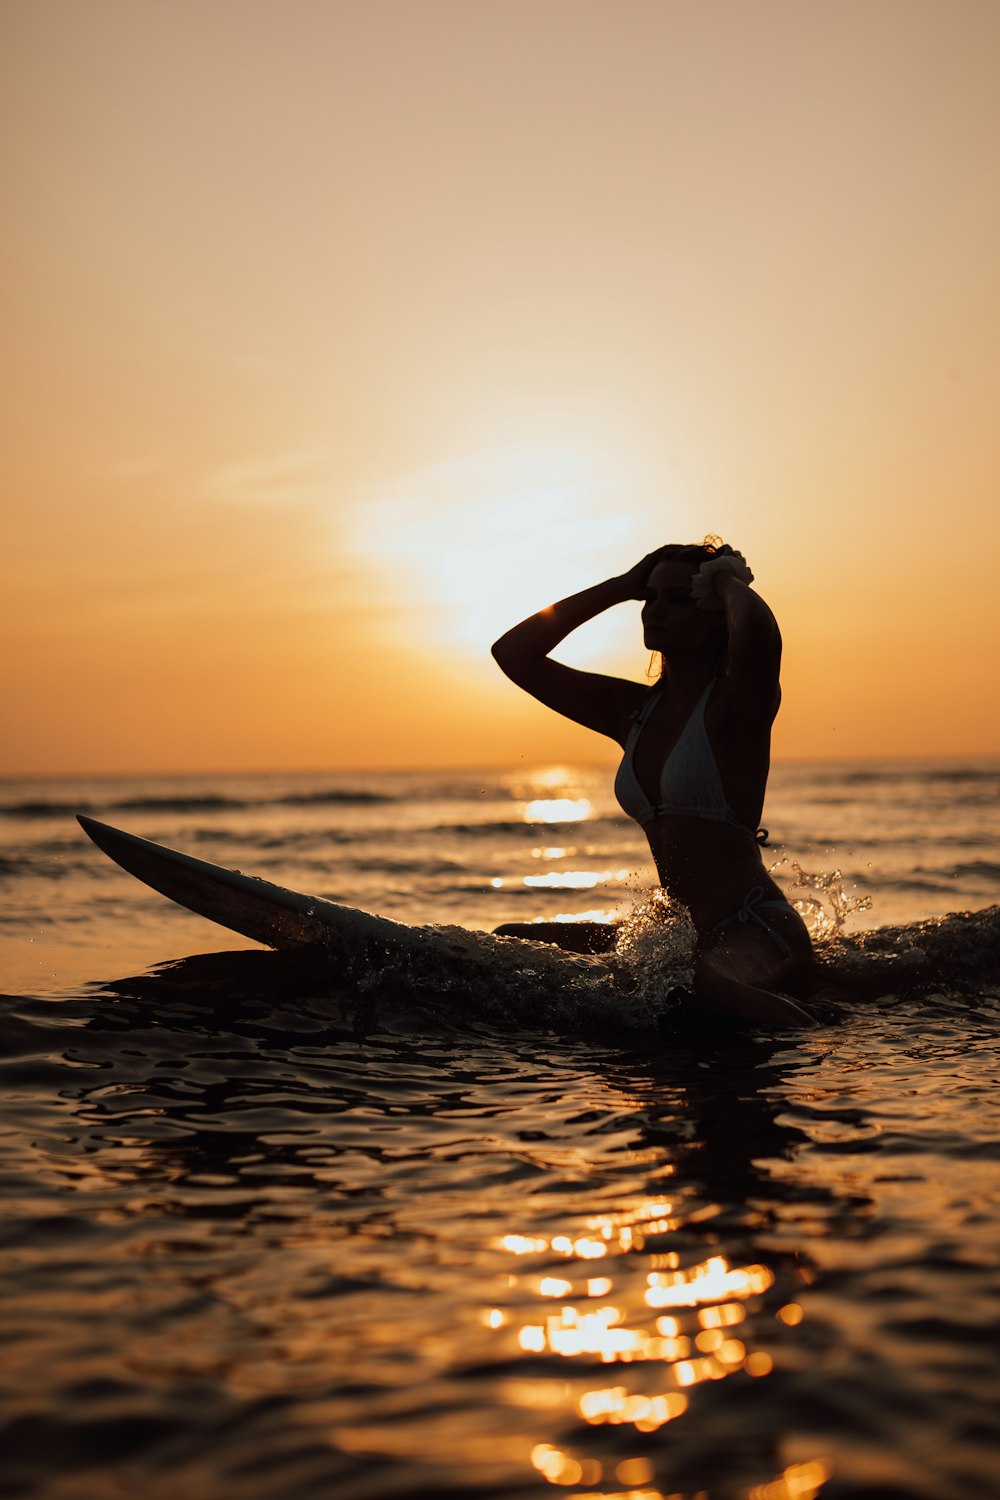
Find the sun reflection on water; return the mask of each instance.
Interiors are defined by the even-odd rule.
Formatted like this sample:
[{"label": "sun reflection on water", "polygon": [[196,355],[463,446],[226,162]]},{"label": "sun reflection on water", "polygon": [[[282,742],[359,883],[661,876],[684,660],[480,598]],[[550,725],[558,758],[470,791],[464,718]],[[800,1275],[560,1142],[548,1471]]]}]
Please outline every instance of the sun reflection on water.
[{"label": "sun reflection on water", "polygon": [[715,1302],[726,1296],[748,1296],[763,1293],[773,1284],[774,1277],[768,1268],[757,1264],[737,1270],[730,1268],[724,1257],[718,1255],[700,1265],[674,1273],[650,1272],[647,1278],[648,1288],[644,1298],[650,1307],[674,1306],[693,1307],[700,1303]]},{"label": "sun reflection on water", "polygon": [[[775,1285],[774,1271],[761,1263],[735,1264],[721,1253],[684,1266],[680,1252],[664,1249],[662,1241],[684,1223],[673,1200],[655,1199],[628,1211],[594,1216],[568,1232],[545,1235],[507,1233],[494,1243],[525,1266],[507,1277],[512,1303],[483,1313],[487,1326],[514,1340],[521,1355],[567,1361],[567,1381],[520,1380],[509,1394],[514,1404],[573,1414],[587,1428],[621,1428],[638,1440],[688,1416],[699,1385],[735,1377],[759,1379],[772,1373],[773,1359],[765,1349],[754,1349],[744,1327],[756,1301]],[[657,1488],[652,1460],[639,1454],[608,1462],[549,1443],[537,1443],[531,1453],[531,1465],[550,1483],[564,1489],[582,1485],[593,1500],[641,1500],[693,1500],[694,1493],[709,1500],[708,1489],[687,1494]],[[818,1459],[789,1466],[773,1479],[746,1491],[746,1500],[813,1500],[829,1477],[829,1468]],[[795,1326],[803,1316],[800,1304],[786,1301],[774,1315],[787,1326]],[[617,1380],[594,1380],[591,1373],[611,1365],[622,1371]],[[602,1275],[591,1275],[587,1262],[603,1261]],[[609,1480],[624,1488],[595,1490]],[[565,1270],[551,1266],[553,1256],[566,1262]]]},{"label": "sun reflection on water", "polygon": [[522,884],[528,888],[551,889],[591,889],[602,883],[612,880],[622,881],[628,879],[630,872],[627,868],[598,871],[573,871],[567,870],[551,871],[538,875],[522,876]]},{"label": "sun reflection on water", "polygon": [[[653,1463],[646,1457],[631,1457],[609,1467],[593,1457],[576,1458],[551,1443],[535,1444],[530,1455],[531,1464],[548,1482],[561,1487],[588,1486],[590,1500],[708,1500],[708,1491],[682,1492],[666,1492],[651,1485],[654,1475]],[[822,1459],[790,1465],[773,1481],[751,1487],[747,1493],[747,1500],[814,1500],[830,1475],[830,1468]],[[596,1492],[593,1488],[607,1478],[629,1486],[624,1490]],[[585,1500],[582,1495],[570,1496],[568,1500]]]},{"label": "sun reflection on water", "polygon": [[522,815],[525,822],[531,824],[557,824],[585,821],[592,813],[592,803],[586,798],[562,798],[533,799],[524,806]]},{"label": "sun reflection on water", "polygon": [[817,1459],[803,1463],[791,1465],[776,1479],[766,1484],[753,1486],[748,1493],[747,1500],[814,1500],[831,1474],[830,1466],[822,1460]]},{"label": "sun reflection on water", "polygon": [[[752,1350],[726,1330],[744,1321],[746,1310],[740,1299],[759,1296],[773,1285],[773,1273],[762,1264],[733,1268],[722,1255],[685,1268],[649,1270],[643,1299],[648,1309],[671,1306],[694,1314],[697,1326],[683,1333],[678,1317],[660,1316],[649,1325],[630,1326],[626,1309],[610,1302],[584,1311],[564,1299],[562,1308],[539,1321],[523,1322],[517,1330],[517,1343],[524,1353],[550,1353],[568,1359],[588,1357],[607,1363],[658,1362],[669,1367],[669,1381],[673,1387],[688,1387],[704,1380],[718,1380],[740,1369],[755,1377],[770,1372],[770,1356]],[[584,1260],[641,1250],[647,1234],[663,1234],[672,1227],[670,1202],[649,1203],[636,1217],[608,1216],[590,1227],[600,1232],[575,1236],[561,1234],[548,1238],[509,1234],[500,1239],[500,1247],[516,1256],[552,1253]],[[672,1405],[665,1398],[625,1397],[609,1405],[607,1392],[587,1393],[578,1406],[586,1421],[641,1421],[642,1430],[652,1430],[686,1409],[686,1399]],[[613,1291],[613,1277],[586,1278],[578,1285],[566,1278],[543,1274],[532,1283],[539,1297],[601,1299]],[[499,1328],[509,1322],[506,1311],[495,1308],[488,1313],[489,1326]],[[659,1264],[676,1257],[657,1256]]]}]

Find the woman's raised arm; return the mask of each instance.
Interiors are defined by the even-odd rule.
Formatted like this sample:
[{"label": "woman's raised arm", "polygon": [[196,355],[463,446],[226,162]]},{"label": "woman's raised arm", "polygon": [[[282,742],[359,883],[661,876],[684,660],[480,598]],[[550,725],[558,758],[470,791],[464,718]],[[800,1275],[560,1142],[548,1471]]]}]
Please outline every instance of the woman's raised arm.
[{"label": "woman's raised arm", "polygon": [[517,624],[498,639],[492,647],[492,655],[506,675],[520,687],[558,713],[621,742],[630,720],[645,692],[639,684],[623,679],[577,670],[551,660],[549,654],[571,631],[617,604],[641,598],[653,562],[646,557],[636,567],[564,599]]},{"label": "woman's raised arm", "polygon": [[782,644],[779,628],[772,612],[764,599],[749,586],[752,576],[741,578],[738,570],[724,565],[731,560],[727,557],[719,557],[702,566],[698,576],[706,580],[699,602],[704,608],[721,608],[725,614],[728,634],[727,671],[731,690],[739,697],[745,697],[748,708],[774,716],[780,700],[779,677]]}]

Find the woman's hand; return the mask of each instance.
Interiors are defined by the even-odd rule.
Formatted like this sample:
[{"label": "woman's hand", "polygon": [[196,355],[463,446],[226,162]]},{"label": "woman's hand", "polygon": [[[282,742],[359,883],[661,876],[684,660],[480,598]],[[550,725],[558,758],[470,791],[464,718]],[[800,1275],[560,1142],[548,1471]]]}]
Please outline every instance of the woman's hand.
[{"label": "woman's hand", "polygon": [[619,576],[623,591],[622,598],[628,600],[645,600],[650,575],[666,549],[665,545],[649,553],[623,575]]}]

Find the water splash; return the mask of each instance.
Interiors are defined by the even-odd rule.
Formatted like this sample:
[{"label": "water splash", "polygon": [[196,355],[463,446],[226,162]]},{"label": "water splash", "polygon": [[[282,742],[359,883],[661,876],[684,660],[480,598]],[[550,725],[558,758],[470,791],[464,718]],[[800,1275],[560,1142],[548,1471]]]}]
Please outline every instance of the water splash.
[{"label": "water splash", "polygon": [[672,991],[691,987],[696,933],[686,908],[674,901],[665,889],[655,887],[645,900],[632,907],[620,923],[615,951],[620,967],[620,985],[631,1023],[640,1025],[655,1023],[661,1015]]},{"label": "water splash", "polygon": [[772,876],[783,866],[789,864],[796,877],[790,886],[792,890],[811,890],[821,892],[820,896],[803,896],[791,898],[791,904],[803,918],[813,942],[828,943],[844,935],[848,918],[852,913],[871,910],[872,903],[871,897],[854,897],[844,889],[842,870],[808,872],[797,862],[781,858],[768,870]]}]

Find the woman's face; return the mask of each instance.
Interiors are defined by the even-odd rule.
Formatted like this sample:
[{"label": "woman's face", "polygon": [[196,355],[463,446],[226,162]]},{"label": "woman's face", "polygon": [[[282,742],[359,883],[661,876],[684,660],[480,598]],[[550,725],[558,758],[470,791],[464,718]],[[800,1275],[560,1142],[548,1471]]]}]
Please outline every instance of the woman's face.
[{"label": "woman's face", "polygon": [[654,567],[648,579],[642,613],[644,641],[647,648],[667,655],[681,651],[707,651],[718,647],[725,635],[724,614],[720,611],[700,609],[691,595],[691,585],[697,569],[693,564],[679,561],[662,561]]}]

